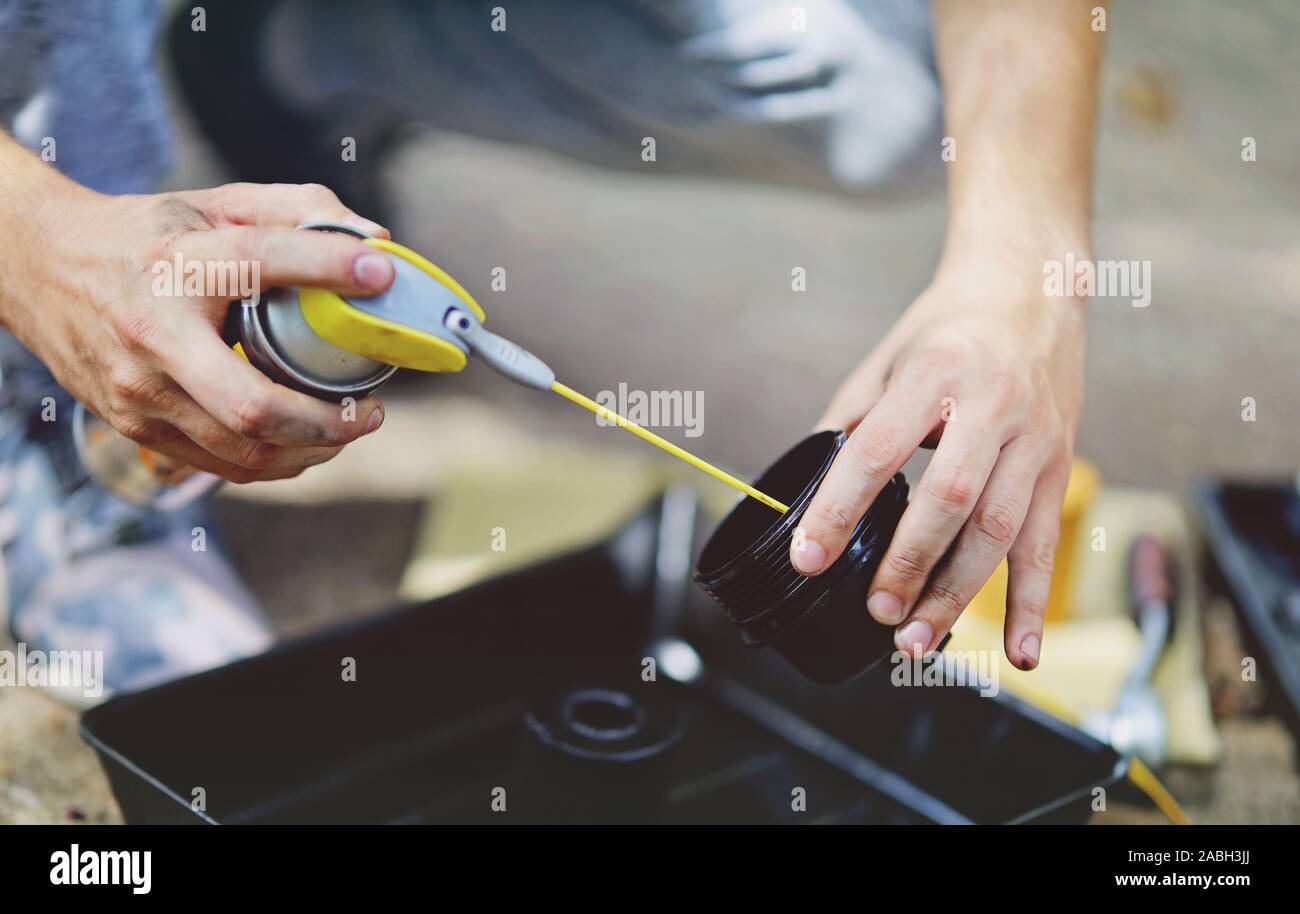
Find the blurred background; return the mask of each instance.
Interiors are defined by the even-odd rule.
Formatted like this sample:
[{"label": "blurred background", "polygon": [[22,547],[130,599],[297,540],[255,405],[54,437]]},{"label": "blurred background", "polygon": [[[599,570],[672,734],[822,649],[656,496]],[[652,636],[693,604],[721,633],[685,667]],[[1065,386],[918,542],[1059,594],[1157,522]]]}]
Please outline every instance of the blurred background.
[{"label": "blurred background", "polygon": [[[669,428],[665,436],[749,478],[808,431],[839,381],[865,355],[931,277],[943,239],[945,212],[941,172],[905,199],[877,201],[721,179],[660,175],[649,166],[614,172],[527,148],[410,125],[379,170],[394,237],[447,269],[480,299],[493,329],[543,356],[566,382],[587,393],[616,388],[703,390],[703,435],[689,439]],[[1077,451],[1097,466],[1105,484],[1159,489],[1185,502],[1201,476],[1293,477],[1300,462],[1300,431],[1295,404],[1300,324],[1300,122],[1295,117],[1300,77],[1294,45],[1300,10],[1291,0],[1222,4],[1207,0],[1150,0],[1110,10],[1096,180],[1095,257],[1152,261],[1152,304],[1137,310],[1125,299],[1096,299],[1090,310],[1085,411]],[[414,542],[443,490],[468,471],[509,473],[559,446],[657,461],[630,436],[596,427],[590,416],[557,398],[530,393],[473,364],[460,376],[406,379],[387,389],[385,428],[295,481],[224,489],[218,504],[232,552],[285,635],[381,609],[396,599]],[[1204,607],[1211,651],[1209,673],[1225,755],[1217,768],[1173,772],[1168,783],[1199,821],[1300,821],[1300,791],[1289,734],[1230,673],[1241,655],[1233,615],[1220,600]],[[0,821],[114,820],[116,814],[92,755],[75,737],[73,717],[35,697],[0,693],[0,732],[38,738],[39,751],[8,759],[0,781]],[[167,186],[176,189],[217,185],[233,177],[200,134],[182,99],[173,98],[180,154]],[[48,808],[47,793],[93,798],[75,808]],[[807,292],[791,292],[790,269],[807,269]],[[1244,397],[1256,398],[1258,422],[1241,422]],[[491,291],[492,269],[508,270],[508,290]],[[1257,161],[1241,161],[1244,137],[1257,140]]]}]

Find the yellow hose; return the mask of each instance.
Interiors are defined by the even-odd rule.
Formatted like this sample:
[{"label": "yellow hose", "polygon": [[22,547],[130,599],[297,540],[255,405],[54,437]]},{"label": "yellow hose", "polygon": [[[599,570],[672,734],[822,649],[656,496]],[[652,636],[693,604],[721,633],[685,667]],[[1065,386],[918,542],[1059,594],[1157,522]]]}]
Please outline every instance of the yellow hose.
[{"label": "yellow hose", "polygon": [[550,387],[553,391],[652,444],[781,513],[785,513],[789,510],[787,506],[767,495],[745,482],[717,468],[676,445],[669,442],[558,381],[554,381]]},{"label": "yellow hose", "polygon": [[1146,795],[1169,820],[1173,825],[1192,825],[1190,818],[1151,770],[1138,757],[1131,757],[1127,776],[1130,783]]}]

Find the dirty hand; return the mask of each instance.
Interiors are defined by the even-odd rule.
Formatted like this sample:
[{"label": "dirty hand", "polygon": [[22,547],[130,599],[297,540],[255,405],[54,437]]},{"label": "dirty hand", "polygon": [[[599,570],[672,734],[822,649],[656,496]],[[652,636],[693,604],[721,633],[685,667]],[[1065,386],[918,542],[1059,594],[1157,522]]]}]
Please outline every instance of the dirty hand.
[{"label": "dirty hand", "polygon": [[935,647],[1005,556],[1010,562],[1004,642],[1008,659],[1023,670],[1037,666],[1059,519],[1082,401],[1083,299],[1046,297],[1038,270],[1017,271],[974,265],[946,267],[839,390],[818,427],[842,429],[850,435],[801,521],[790,556],[797,570],[812,575],[822,572],[841,554],[855,525],[883,487],[922,443],[937,446],[871,585],[866,609],[880,623],[896,626],[895,642],[899,650],[929,652]]},{"label": "dirty hand", "polygon": [[383,417],[382,404],[371,396],[346,409],[272,383],[221,340],[220,332],[229,301],[242,295],[230,288],[177,289],[165,278],[177,263],[238,264],[252,277],[255,263],[261,286],[312,285],[360,295],[378,293],[391,283],[394,270],[386,257],[345,235],[297,231],[292,227],[313,220],[344,221],[385,237],[384,229],[349,212],[331,192],[320,186],[233,184],[208,190],[147,196],[103,197],[46,171],[52,184],[31,206],[22,244],[0,256],[0,320],[46,364],[64,388],[123,435],[179,461],[236,482],[291,477],[334,456],[343,445],[377,428]]}]

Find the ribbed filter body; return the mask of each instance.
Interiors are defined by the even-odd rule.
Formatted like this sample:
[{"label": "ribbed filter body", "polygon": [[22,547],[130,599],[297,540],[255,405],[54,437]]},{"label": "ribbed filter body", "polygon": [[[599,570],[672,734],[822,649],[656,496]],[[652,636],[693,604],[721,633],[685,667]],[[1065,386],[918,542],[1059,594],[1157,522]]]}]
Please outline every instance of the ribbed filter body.
[{"label": "ribbed filter body", "polygon": [[750,499],[740,502],[715,530],[700,556],[695,579],[722,608],[748,645],[770,645],[813,680],[825,683],[843,682],[865,671],[893,651],[892,630],[873,621],[865,609],[867,589],[906,506],[908,486],[901,473],[892,478],[856,526],[842,555],[822,574],[808,578],[794,569],[789,557],[794,531],[845,440],[843,433],[828,431],[812,435],[791,449],[758,478],[754,486],[791,506],[783,516]]}]

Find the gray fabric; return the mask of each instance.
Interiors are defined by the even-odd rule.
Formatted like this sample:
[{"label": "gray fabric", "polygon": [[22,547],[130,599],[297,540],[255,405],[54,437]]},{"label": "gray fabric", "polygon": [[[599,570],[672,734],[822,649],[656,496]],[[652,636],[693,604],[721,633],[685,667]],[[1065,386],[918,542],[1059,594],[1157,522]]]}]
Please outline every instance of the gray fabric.
[{"label": "gray fabric", "polygon": [[[932,60],[925,0],[804,0],[807,31],[797,44],[826,59],[829,87],[769,85],[738,90],[729,80],[736,65],[762,61],[764,50],[724,51],[724,61],[691,56],[691,44],[766,19],[767,40],[789,44],[793,6],[771,0],[554,0],[506,5],[507,31],[490,30],[493,1],[465,0],[318,3],[292,0],[278,13],[265,43],[267,72],[289,102],[314,113],[355,110],[357,104],[375,104],[415,122],[548,149],[611,167],[638,167],[641,137],[655,136],[659,166],[668,171],[731,175],[834,190],[868,191],[935,173],[936,156],[919,156],[939,135],[939,93]],[[171,144],[153,55],[159,0],[0,0],[0,122],[33,150],[54,139],[57,168],[82,183],[107,193],[144,192],[156,184],[169,165]]]},{"label": "gray fabric", "polygon": [[18,140],[38,153],[49,148],[48,140],[53,140],[54,166],[79,182],[105,193],[144,192],[154,188],[170,164],[171,143],[164,98],[153,55],[159,8],[157,0],[0,0],[0,125],[13,131]]},{"label": "gray fabric", "polygon": [[[397,119],[509,142],[528,144],[609,167],[639,168],[642,137],[655,137],[658,170],[743,177],[820,189],[856,192],[880,190],[939,173],[940,95],[930,43],[928,5],[922,0],[808,0],[796,5],[770,0],[554,0],[500,5],[484,0],[370,3],[287,0],[277,12],[264,42],[262,65],[286,105],[336,122],[343,133],[358,120],[358,106],[386,108]],[[745,65],[781,57],[823,62],[827,85],[773,84],[738,88],[733,80]],[[501,5],[508,13],[504,32],[491,29],[492,7]],[[796,6],[807,14],[806,31],[797,34],[790,19]],[[701,58],[700,43],[721,42],[723,48]]]}]

